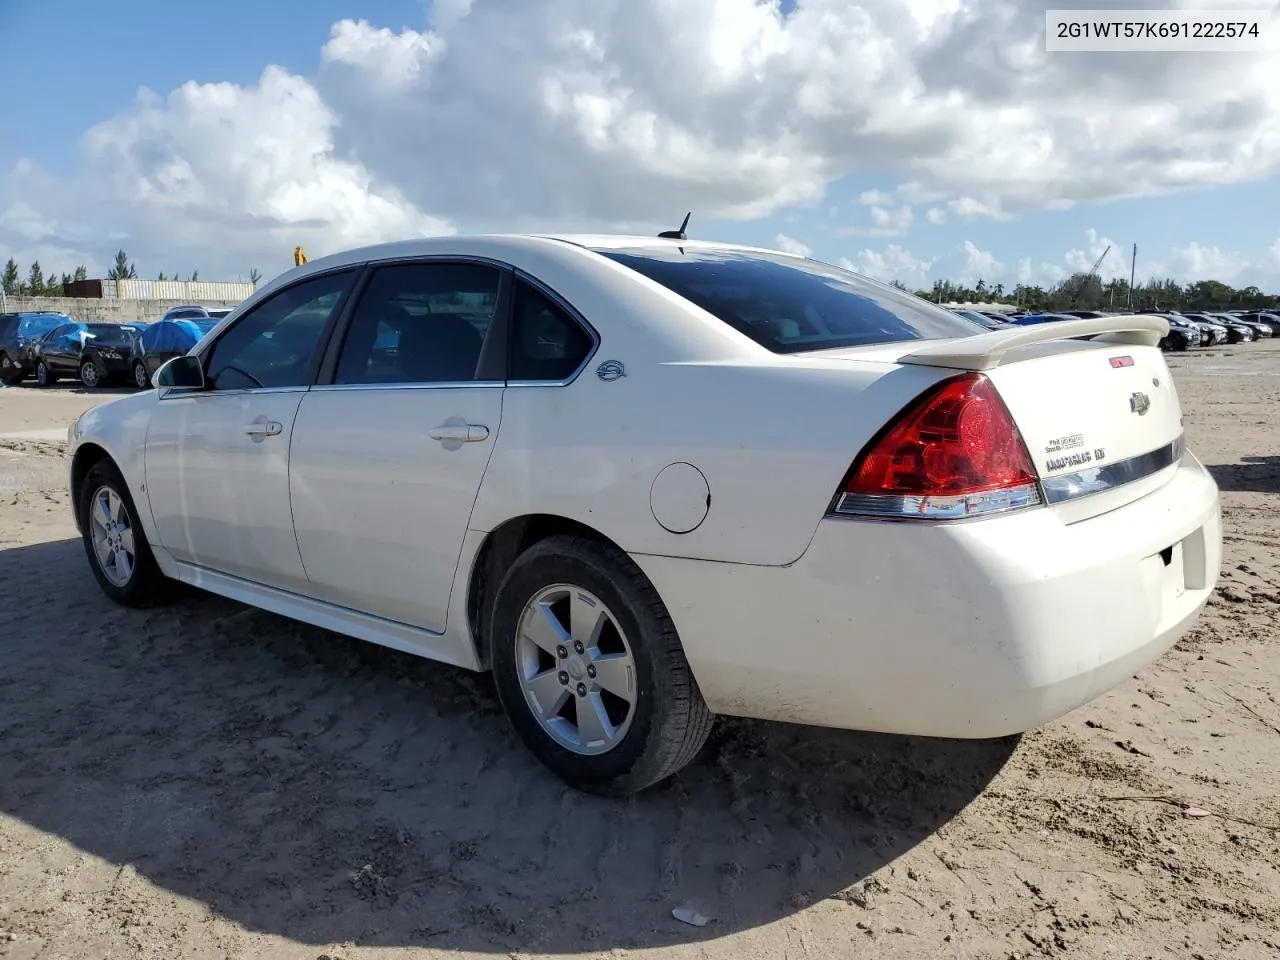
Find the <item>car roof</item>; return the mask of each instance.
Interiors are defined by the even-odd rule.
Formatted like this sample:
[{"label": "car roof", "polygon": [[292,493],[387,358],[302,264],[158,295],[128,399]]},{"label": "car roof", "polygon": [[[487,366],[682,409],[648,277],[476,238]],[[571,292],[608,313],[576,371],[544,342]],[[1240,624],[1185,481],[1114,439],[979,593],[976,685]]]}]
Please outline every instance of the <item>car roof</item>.
[{"label": "car roof", "polygon": [[548,252],[556,249],[577,248],[581,250],[631,250],[646,249],[665,251],[678,247],[695,250],[719,250],[762,253],[778,256],[797,256],[779,250],[706,240],[674,240],[651,236],[595,234],[486,234],[456,235],[395,241],[350,249],[320,258],[285,273],[280,277],[298,277],[314,272],[371,260],[394,259],[455,253],[472,256],[487,256],[505,260],[536,247]]}]

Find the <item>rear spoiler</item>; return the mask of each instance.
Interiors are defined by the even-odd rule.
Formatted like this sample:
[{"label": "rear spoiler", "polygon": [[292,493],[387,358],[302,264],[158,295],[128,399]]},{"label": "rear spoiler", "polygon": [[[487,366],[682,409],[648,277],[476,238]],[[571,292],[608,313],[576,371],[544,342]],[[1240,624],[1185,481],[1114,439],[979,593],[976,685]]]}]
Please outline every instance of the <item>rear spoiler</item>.
[{"label": "rear spoiler", "polygon": [[1169,331],[1168,319],[1157,315],[1127,315],[1121,316],[1047,322],[992,331],[966,338],[933,343],[922,347],[900,358],[897,362],[901,363],[977,371],[992,369],[1000,365],[1008,351],[1021,346],[1052,341],[1088,337],[1103,342],[1150,346],[1156,346]]}]

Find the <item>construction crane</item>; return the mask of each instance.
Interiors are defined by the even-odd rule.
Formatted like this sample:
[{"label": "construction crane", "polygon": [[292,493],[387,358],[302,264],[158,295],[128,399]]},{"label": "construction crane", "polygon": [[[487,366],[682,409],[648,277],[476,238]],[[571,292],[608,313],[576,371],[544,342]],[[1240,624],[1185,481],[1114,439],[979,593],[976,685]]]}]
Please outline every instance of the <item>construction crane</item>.
[{"label": "construction crane", "polygon": [[1087,274],[1081,278],[1070,292],[1071,301],[1073,305],[1077,302],[1080,295],[1093,277],[1098,273],[1100,267],[1110,250],[1109,244],[1094,262]]}]

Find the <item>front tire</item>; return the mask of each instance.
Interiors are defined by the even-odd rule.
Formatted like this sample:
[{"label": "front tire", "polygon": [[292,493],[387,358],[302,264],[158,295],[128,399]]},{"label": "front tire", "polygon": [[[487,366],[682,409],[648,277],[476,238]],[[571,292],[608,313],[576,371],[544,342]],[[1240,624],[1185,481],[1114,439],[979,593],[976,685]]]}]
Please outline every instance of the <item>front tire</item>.
[{"label": "front tire", "polygon": [[44,387],[50,386],[57,382],[58,378],[49,368],[45,362],[42,360],[37,363],[35,374],[36,381],[39,386]]},{"label": "front tire", "polygon": [[133,377],[135,386],[139,389],[146,390],[151,386],[150,381],[150,377],[145,364],[141,362],[136,362],[133,367]]},{"label": "front tire", "polygon": [[505,711],[523,742],[546,766],[576,789],[603,795],[633,794],[675,773],[694,758],[710,734],[713,718],[699,692],[671,618],[651,583],[631,558],[618,548],[584,535],[559,535],[537,543],[515,561],[499,588],[489,623],[495,684]]},{"label": "front tire", "polygon": [[102,378],[96,366],[92,360],[85,360],[80,367],[80,378],[83,386],[89,389],[95,389],[102,385]]},{"label": "front tire", "polygon": [[138,512],[122,475],[111,460],[102,460],[90,469],[82,487],[78,506],[83,545],[92,570],[100,586],[110,599],[123,606],[137,608],[152,606],[166,599],[170,592],[170,583],[160,570],[138,519]]}]

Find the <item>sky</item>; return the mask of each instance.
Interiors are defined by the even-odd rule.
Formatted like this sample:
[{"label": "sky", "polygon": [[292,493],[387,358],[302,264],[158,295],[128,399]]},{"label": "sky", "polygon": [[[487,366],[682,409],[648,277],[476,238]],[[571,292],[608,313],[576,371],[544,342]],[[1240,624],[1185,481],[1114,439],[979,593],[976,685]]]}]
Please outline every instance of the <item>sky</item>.
[{"label": "sky", "polygon": [[[0,0],[0,88],[9,92],[0,126],[0,258],[101,277],[124,247],[143,277],[198,271],[206,281],[270,277],[292,266],[295,245],[312,257],[392,238],[470,232],[653,232],[674,227],[692,209],[690,236],[788,249],[920,288],[941,277],[963,283],[1048,284],[1089,266],[1109,246],[1100,274],[1128,277],[1135,243],[1137,276],[1219,281],[1280,292],[1280,85],[1274,56],[1207,53],[1045,53],[1043,3],[1014,0],[730,0],[223,0],[219,3]],[[1247,0],[1198,0],[1197,7],[1268,6]],[[1057,0],[1053,8],[1108,6]]]}]

